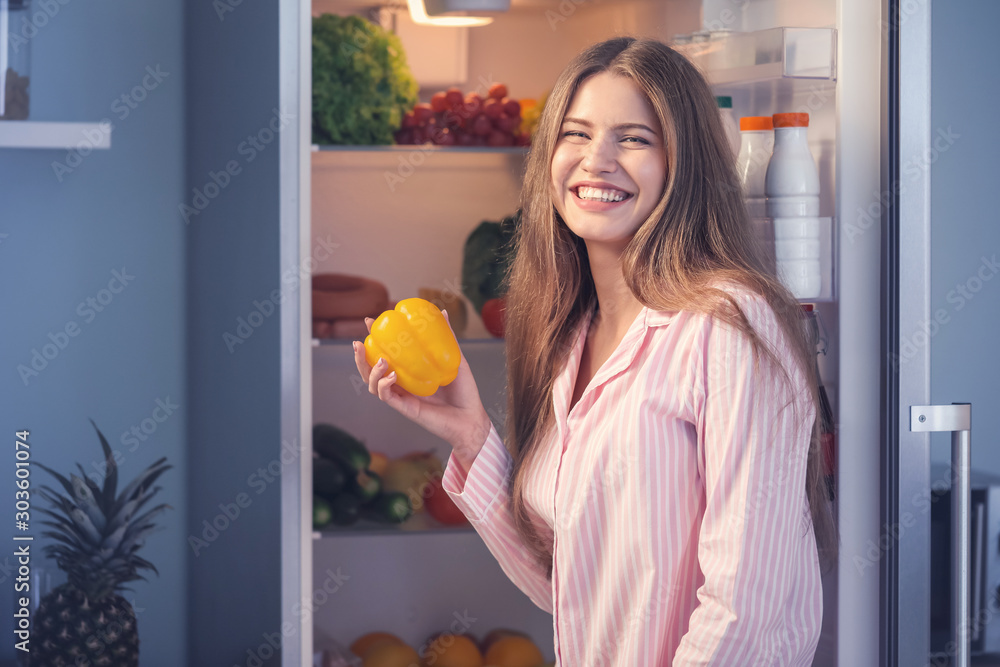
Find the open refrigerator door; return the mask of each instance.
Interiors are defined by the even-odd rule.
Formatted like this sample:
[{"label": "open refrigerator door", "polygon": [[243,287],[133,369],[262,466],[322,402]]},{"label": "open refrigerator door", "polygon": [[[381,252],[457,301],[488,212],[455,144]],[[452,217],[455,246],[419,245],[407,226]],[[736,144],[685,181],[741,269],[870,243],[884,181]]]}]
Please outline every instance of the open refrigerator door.
[{"label": "open refrigerator door", "polygon": [[[717,95],[730,98],[734,117],[809,113],[808,143],[819,177],[818,243],[819,289],[808,300],[826,339],[818,363],[835,425],[838,417],[840,303],[838,299],[838,225],[839,161],[838,3],[743,2],[516,0],[483,28],[444,28],[413,25],[403,6],[377,7],[337,0],[313,0],[313,14],[365,15],[398,34],[420,84],[419,103],[432,107],[434,95],[453,87],[488,100],[490,87],[502,82],[511,99],[541,101],[566,63],[589,44],[621,34],[655,37],[673,45],[702,70]],[[379,280],[391,303],[431,289],[449,296],[465,310],[467,326],[458,339],[476,378],[490,417],[502,428],[505,408],[504,340],[490,336],[480,308],[462,289],[465,244],[479,223],[499,220],[516,213],[527,147],[510,146],[457,146],[424,144],[387,146],[313,146],[310,233],[315,252],[313,274],[334,273]],[[554,661],[552,616],[534,606],[506,577],[471,526],[446,525],[420,511],[399,527],[360,522],[314,530],[312,543],[313,589],[329,584],[322,601],[314,600],[312,617],[317,656],[376,632],[392,634],[419,652],[440,632],[468,636],[482,652],[482,640],[496,631],[524,634],[540,649],[546,663]],[[356,336],[314,338],[312,360],[313,423],[330,423],[360,439],[373,457],[397,461],[428,453],[443,464],[450,448],[369,395],[357,376],[350,342]],[[837,571],[824,579],[824,628],[815,665],[837,665]],[[775,262],[775,224],[764,209],[753,220],[761,242]],[[831,496],[835,490],[836,455],[831,451]]]}]

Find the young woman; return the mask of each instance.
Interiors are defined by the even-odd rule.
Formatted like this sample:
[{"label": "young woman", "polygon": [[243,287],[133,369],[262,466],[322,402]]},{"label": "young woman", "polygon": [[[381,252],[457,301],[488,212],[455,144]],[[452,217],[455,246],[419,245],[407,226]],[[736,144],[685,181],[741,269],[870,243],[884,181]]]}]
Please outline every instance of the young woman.
[{"label": "young woman", "polygon": [[453,445],[443,486],[471,521],[510,578],[540,607],[554,614],[556,660],[566,667],[684,665],[811,665],[822,616],[821,556],[833,557],[836,540],[822,485],[818,443],[816,378],[797,303],[759,261],[729,148],[709,86],[691,64],[666,46],[651,40],[619,38],[592,46],[566,67],[548,99],[528,160],[521,221],[507,293],[506,340],[509,394],[505,442],[490,422],[464,358],[457,380],[425,399],[398,389],[383,360],[369,368],[359,342],[354,345],[357,366],[373,394]]}]

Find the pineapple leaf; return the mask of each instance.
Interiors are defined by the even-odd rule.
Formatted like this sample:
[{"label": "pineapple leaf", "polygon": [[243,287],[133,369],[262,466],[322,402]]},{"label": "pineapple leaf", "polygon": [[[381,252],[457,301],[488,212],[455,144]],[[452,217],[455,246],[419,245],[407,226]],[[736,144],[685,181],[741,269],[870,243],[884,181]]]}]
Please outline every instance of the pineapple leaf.
[{"label": "pineapple leaf", "polygon": [[92,494],[96,496],[101,493],[100,487],[87,474],[82,466],[78,462],[76,465],[80,473],[81,477],[86,483]]},{"label": "pineapple leaf", "polygon": [[107,535],[101,543],[101,549],[110,549],[112,553],[117,549],[128,528],[128,524],[121,526],[113,532]]},{"label": "pineapple leaf", "polygon": [[41,497],[54,505],[57,509],[61,510],[64,516],[68,517],[74,506],[64,497],[58,494],[53,490],[47,486],[41,486],[38,493]]},{"label": "pineapple leaf", "polygon": [[74,508],[71,513],[71,518],[78,529],[81,536],[87,539],[91,544],[96,545],[100,544],[101,538],[100,534],[85,513],[81,509]]},{"label": "pineapple leaf", "polygon": [[[43,520],[39,521],[44,525],[48,525],[54,528],[72,533],[73,528],[72,524],[60,515],[53,515],[56,519],[56,521],[47,521]],[[36,511],[42,512],[41,507]]]},{"label": "pineapple leaf", "polygon": [[108,522],[108,530],[116,530],[121,524],[130,522],[135,513],[138,508],[138,500],[133,500],[124,504]]},{"label": "pineapple leaf", "polygon": [[115,515],[126,502],[134,499],[141,494],[142,489],[140,487],[151,484],[157,477],[168,469],[173,467],[165,464],[167,458],[163,457],[152,464],[129,484],[118,498],[110,513]]},{"label": "pineapple leaf", "polygon": [[74,498],[74,490],[70,481],[65,477],[59,473],[41,463],[35,462],[36,465],[56,478],[64,488],[69,496],[69,498]]},{"label": "pineapple leaf", "polygon": [[[74,539],[63,532],[49,531],[43,531],[42,535],[59,541],[71,548],[78,550],[80,549],[79,542]],[[42,523],[48,523],[47,521]]]},{"label": "pineapple leaf", "polygon": [[99,437],[105,457],[106,469],[103,492],[103,507],[111,507],[115,500],[117,487],[117,466],[111,449],[106,439],[94,422],[90,420],[96,431]]},{"label": "pineapple leaf", "polygon": [[170,505],[163,503],[153,508],[144,514],[138,517],[130,523],[134,526],[150,522],[152,518],[166,509],[173,509]]},{"label": "pineapple leaf", "polygon": [[106,519],[98,507],[97,502],[90,489],[84,480],[75,475],[71,475],[71,480],[77,502],[77,506],[85,512],[98,531],[103,531],[105,527]]}]

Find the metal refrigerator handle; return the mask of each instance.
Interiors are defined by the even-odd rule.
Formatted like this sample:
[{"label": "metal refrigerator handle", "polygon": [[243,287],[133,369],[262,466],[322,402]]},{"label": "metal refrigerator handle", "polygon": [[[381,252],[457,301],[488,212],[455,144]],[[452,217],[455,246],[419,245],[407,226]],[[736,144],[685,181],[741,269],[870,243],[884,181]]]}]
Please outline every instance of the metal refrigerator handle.
[{"label": "metal refrigerator handle", "polygon": [[971,520],[971,486],[970,477],[971,455],[971,403],[954,403],[950,405],[910,406],[910,431],[915,432],[939,432],[950,431],[952,435],[952,555],[952,619],[955,647],[954,667],[970,667],[970,574],[969,569],[971,550],[970,538]]}]

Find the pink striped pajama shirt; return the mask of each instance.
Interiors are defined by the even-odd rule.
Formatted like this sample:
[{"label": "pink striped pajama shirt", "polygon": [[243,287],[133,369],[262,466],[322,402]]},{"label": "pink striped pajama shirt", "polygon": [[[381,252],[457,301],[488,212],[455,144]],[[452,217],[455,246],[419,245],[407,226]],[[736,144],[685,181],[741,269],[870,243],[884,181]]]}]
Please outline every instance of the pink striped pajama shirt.
[{"label": "pink striped pajama shirt", "polygon": [[[541,608],[553,614],[556,661],[563,667],[650,667],[663,665],[780,666],[812,664],[823,615],[819,563],[804,485],[808,444],[814,416],[799,369],[790,369],[798,401],[782,410],[792,396],[775,372],[763,363],[755,370],[749,342],[725,324],[701,314],[659,312],[644,308],[572,410],[568,411],[590,319],[583,321],[568,359],[553,388],[555,423],[529,476],[525,497],[535,525],[555,558],[551,582],[521,542],[511,518],[508,472],[513,461],[494,429],[468,472],[451,456],[443,479],[444,488],[469,518],[510,579]],[[754,328],[783,362],[791,359],[772,310],[762,298],[738,287],[729,287]]]}]

